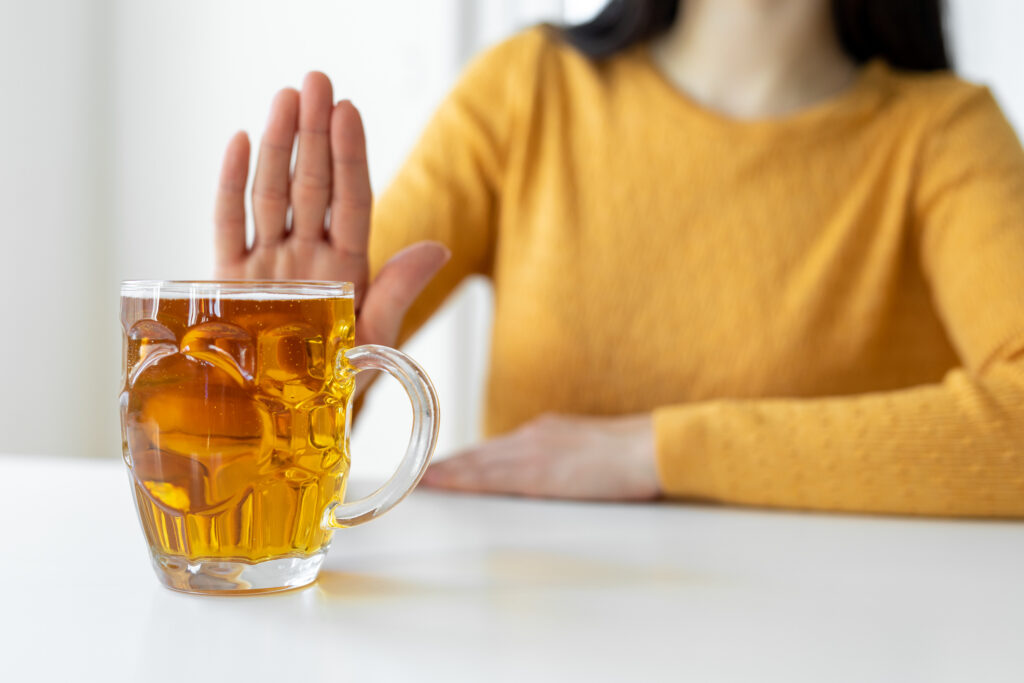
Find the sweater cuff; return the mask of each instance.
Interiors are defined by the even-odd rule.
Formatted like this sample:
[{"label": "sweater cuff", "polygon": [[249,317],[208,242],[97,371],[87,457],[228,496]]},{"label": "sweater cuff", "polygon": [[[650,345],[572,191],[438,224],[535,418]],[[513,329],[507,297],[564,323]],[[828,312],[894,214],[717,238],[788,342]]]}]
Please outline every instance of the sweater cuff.
[{"label": "sweater cuff", "polygon": [[654,426],[657,469],[662,490],[668,497],[692,498],[708,500],[718,500],[721,493],[716,454],[718,449],[712,427],[712,414],[718,407],[713,402],[662,407],[654,411]]}]

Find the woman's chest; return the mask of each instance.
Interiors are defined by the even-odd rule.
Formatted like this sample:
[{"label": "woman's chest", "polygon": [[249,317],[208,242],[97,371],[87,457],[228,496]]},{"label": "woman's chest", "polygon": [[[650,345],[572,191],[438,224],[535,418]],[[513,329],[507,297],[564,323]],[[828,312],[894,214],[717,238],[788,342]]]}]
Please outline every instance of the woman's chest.
[{"label": "woman's chest", "polygon": [[[514,358],[510,366],[542,372],[565,370],[590,377],[606,373],[611,388],[620,374],[674,395],[663,399],[806,394],[832,393],[875,385],[923,338],[942,336],[916,258],[908,182],[892,174],[893,163],[880,152],[829,166],[822,155],[773,159],[767,149],[734,150],[730,162],[712,163],[729,150],[704,143],[688,158],[662,151],[625,152],[615,165],[606,150],[591,155],[601,164],[544,165],[545,171],[518,184],[513,205],[504,207],[495,261],[497,355]],[[598,408],[616,399],[612,388],[594,398]],[[931,371],[909,367],[909,376]]]}]

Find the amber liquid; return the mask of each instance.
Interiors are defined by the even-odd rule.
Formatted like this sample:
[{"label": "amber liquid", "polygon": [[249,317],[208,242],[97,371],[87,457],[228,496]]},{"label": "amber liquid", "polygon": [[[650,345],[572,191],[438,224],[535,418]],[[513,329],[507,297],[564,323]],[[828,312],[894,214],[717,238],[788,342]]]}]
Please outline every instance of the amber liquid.
[{"label": "amber liquid", "polygon": [[305,556],[321,550],[331,539],[320,523],[326,507],[342,496],[349,467],[346,431],[346,413],[353,384],[349,374],[336,375],[334,363],[337,353],[353,345],[354,319],[352,298],[303,299],[299,298],[233,299],[144,298],[122,297],[121,317],[125,335],[125,379],[121,401],[124,455],[130,469],[135,500],[148,542],[156,553],[190,559],[227,559],[254,562],[287,556]]}]

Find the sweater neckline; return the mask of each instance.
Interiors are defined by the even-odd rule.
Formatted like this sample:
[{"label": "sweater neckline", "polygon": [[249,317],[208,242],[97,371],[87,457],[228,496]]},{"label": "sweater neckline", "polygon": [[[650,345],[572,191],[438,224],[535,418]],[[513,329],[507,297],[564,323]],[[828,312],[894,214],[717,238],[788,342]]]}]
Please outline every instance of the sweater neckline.
[{"label": "sweater neckline", "polygon": [[668,98],[674,102],[676,107],[714,127],[735,133],[746,132],[772,132],[812,126],[819,121],[826,121],[857,114],[872,109],[878,100],[879,86],[888,70],[888,66],[883,60],[876,58],[860,66],[852,82],[841,91],[816,103],[784,115],[754,119],[737,118],[711,108],[701,103],[669,79],[654,61],[648,45],[644,43],[634,48],[634,57],[643,71]]}]

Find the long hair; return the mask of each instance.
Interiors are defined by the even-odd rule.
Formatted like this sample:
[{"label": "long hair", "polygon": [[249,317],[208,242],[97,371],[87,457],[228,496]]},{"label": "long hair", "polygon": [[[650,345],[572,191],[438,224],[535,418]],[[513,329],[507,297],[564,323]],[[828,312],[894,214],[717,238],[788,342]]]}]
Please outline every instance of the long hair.
[{"label": "long hair", "polygon": [[[831,0],[835,29],[842,48],[856,63],[863,63],[875,58],[882,58],[895,68],[918,71],[931,71],[951,68],[943,27],[943,4],[941,0]],[[603,59],[667,31],[679,15],[682,0],[611,0],[597,16],[584,23],[563,28],[562,33],[567,41],[592,59]]]}]

